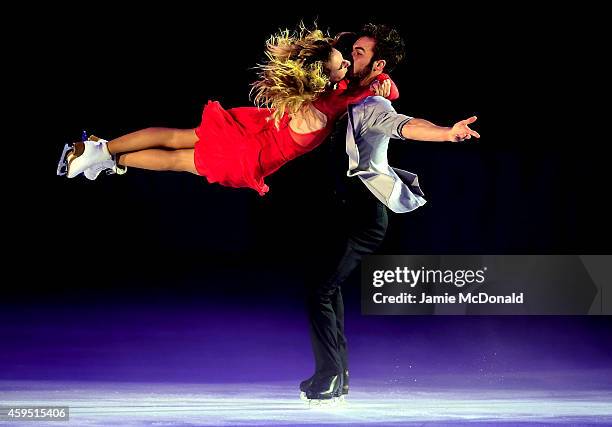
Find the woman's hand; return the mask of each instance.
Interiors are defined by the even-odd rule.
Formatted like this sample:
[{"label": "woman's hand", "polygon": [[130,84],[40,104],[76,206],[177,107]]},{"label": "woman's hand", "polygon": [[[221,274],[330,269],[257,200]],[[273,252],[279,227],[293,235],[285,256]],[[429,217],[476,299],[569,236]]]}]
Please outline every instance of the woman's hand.
[{"label": "woman's hand", "polygon": [[473,116],[467,119],[458,122],[450,129],[448,140],[452,142],[459,142],[464,140],[469,139],[473,136],[476,138],[480,138],[480,135],[474,130],[470,129],[468,125],[473,123],[477,120],[477,116]]},{"label": "woman's hand", "polygon": [[377,80],[376,80],[370,85],[370,89],[374,92],[376,96],[382,96],[386,98],[388,98],[390,94],[391,90],[391,80],[387,78],[382,83]]}]

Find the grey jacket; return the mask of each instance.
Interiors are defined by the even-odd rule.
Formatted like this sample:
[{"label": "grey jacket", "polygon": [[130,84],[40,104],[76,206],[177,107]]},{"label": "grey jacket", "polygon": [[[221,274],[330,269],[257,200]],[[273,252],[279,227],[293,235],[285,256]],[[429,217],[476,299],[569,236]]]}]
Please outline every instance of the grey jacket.
[{"label": "grey jacket", "polygon": [[349,168],[347,172],[348,177],[358,176],[370,191],[384,204],[395,213],[409,212],[425,204],[424,194],[420,188],[417,174],[388,166],[387,151],[390,138],[404,139],[401,134],[402,126],[413,118],[408,116],[397,113],[392,106],[390,101],[380,96],[373,96],[367,98],[359,104],[350,105],[348,109],[348,121],[346,141],[346,149],[349,159]]}]

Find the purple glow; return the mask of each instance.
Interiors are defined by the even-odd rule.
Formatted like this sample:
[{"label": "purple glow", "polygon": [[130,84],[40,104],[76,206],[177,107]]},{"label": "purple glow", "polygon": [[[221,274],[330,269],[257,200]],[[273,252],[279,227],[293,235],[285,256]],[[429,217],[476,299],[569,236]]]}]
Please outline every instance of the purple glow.
[{"label": "purple glow", "polygon": [[[0,336],[4,345],[0,357],[0,379],[137,381],[156,382],[213,382],[299,381],[311,375],[313,367],[306,315],[299,307],[283,307],[206,304],[192,305],[142,306],[38,307],[16,310],[3,310]],[[350,352],[349,362],[355,387],[362,380],[375,380],[383,383],[446,387],[528,387],[558,389],[612,389],[612,345],[605,337],[605,329],[596,325],[597,318],[528,317],[396,316],[365,316],[347,311],[346,328]]]}]

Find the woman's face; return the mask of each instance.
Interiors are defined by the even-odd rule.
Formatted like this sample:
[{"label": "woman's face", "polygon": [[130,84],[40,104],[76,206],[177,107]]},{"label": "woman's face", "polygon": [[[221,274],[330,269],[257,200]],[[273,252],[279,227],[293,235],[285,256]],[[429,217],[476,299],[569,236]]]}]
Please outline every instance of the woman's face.
[{"label": "woman's face", "polygon": [[325,65],[329,73],[329,78],[332,83],[336,83],[340,81],[344,78],[351,63],[343,58],[342,54],[337,49],[333,48],[330,57],[328,61]]}]

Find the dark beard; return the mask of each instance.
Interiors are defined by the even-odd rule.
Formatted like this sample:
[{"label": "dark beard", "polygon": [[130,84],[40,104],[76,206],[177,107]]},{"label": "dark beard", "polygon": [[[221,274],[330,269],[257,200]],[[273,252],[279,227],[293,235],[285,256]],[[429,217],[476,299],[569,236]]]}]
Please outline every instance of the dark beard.
[{"label": "dark beard", "polygon": [[353,66],[351,66],[350,73],[348,73],[348,77],[349,81],[354,82],[358,82],[362,80],[370,74],[372,66],[373,61],[370,61],[370,65],[369,63],[362,71],[357,74],[355,74],[353,70]]}]

